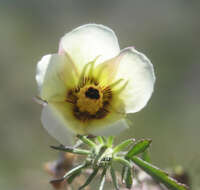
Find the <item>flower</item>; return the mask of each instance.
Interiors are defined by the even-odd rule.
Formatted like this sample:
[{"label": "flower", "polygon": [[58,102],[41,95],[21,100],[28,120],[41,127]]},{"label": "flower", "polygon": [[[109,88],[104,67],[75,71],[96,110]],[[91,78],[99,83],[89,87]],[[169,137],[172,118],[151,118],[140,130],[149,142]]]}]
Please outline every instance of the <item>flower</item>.
[{"label": "flower", "polygon": [[117,38],[114,32],[106,26],[94,24],[88,24],[79,27],[68,33],[62,37],[59,46],[58,54],[50,54],[45,56],[38,62],[37,67],[36,79],[39,89],[39,96],[45,103],[43,109],[41,118],[44,128],[54,137],[63,144],[69,143],[75,134],[113,135],[128,127],[125,121],[126,114],[137,112],[143,108],[147,103],[153,91],[155,79],[153,67],[150,61],[145,55],[130,47],[120,50]]}]

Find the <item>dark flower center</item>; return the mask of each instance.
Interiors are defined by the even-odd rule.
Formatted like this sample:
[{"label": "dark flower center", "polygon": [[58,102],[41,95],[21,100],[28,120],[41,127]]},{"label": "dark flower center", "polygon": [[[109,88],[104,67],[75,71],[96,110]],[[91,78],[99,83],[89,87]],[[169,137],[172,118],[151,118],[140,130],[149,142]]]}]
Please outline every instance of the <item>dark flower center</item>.
[{"label": "dark flower center", "polygon": [[89,87],[87,91],[85,92],[85,96],[91,99],[99,99],[100,98],[99,91],[96,89],[92,87]]}]

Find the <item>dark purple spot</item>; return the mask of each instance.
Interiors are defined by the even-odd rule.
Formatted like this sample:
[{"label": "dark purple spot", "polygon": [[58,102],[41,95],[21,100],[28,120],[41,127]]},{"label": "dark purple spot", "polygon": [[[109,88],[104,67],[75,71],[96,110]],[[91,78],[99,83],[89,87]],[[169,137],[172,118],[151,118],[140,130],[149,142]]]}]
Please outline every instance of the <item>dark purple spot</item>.
[{"label": "dark purple spot", "polygon": [[92,87],[88,88],[89,89],[85,92],[85,96],[91,99],[99,99],[100,98],[99,91],[96,89]]}]

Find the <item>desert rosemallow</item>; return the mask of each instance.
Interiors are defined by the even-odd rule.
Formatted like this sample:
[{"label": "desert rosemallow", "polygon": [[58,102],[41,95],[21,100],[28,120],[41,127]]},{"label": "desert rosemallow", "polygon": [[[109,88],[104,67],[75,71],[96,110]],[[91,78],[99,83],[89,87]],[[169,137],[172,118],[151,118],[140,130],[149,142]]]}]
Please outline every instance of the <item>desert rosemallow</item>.
[{"label": "desert rosemallow", "polygon": [[46,55],[37,63],[36,79],[38,86],[40,99],[44,102],[41,119],[44,127],[49,133],[61,143],[65,145],[69,144],[72,140],[74,134],[81,134],[85,135],[89,134],[98,135],[113,135],[120,132],[128,127],[126,120],[126,115],[130,113],[138,112],[146,105],[152,94],[155,81],[154,69],[149,59],[143,54],[137,51],[134,47],[130,47],[120,50],[117,38],[114,32],[106,26],[94,24],[89,24],[78,27],[62,37],[60,41],[58,53]]}]

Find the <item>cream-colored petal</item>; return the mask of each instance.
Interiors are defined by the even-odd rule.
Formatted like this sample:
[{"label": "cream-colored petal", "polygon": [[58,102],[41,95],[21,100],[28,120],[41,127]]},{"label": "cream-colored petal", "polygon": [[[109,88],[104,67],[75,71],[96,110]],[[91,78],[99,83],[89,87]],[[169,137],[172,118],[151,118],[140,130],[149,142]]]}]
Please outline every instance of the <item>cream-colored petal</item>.
[{"label": "cream-colored petal", "polygon": [[43,56],[41,60],[38,63],[36,69],[36,80],[38,87],[40,93],[41,90],[41,86],[42,88],[43,83],[47,68],[51,58],[51,55],[46,55],[44,56]]},{"label": "cream-colored petal", "polygon": [[41,94],[40,94],[42,99],[48,101],[64,101],[66,97],[67,93],[67,90],[75,86],[77,82],[78,78],[76,74],[76,69],[73,63],[70,58],[67,54],[63,55],[54,54],[49,57],[48,62],[49,60],[48,66],[45,72],[45,76],[43,76],[43,81],[41,89]]},{"label": "cream-colored petal", "polygon": [[85,134],[85,123],[81,122],[74,116],[73,111],[73,104],[66,102],[52,102],[54,103],[50,103],[52,110],[53,108],[54,113],[59,119],[63,124],[63,125],[74,133],[77,134]]},{"label": "cream-colored petal", "polygon": [[59,47],[59,53],[63,55],[63,52],[67,52],[72,58],[72,59],[75,63],[79,69],[80,73],[85,64],[95,59],[99,56],[97,60],[97,64],[109,59],[117,55],[120,51],[117,38],[115,34],[111,29],[107,27],[102,25],[92,24],[88,24],[79,27],[68,33],[61,39]]},{"label": "cream-colored petal", "polygon": [[[116,126],[120,126],[117,123],[121,120],[120,124],[121,123],[122,125],[122,120],[125,119],[126,115],[125,114],[124,105],[122,101],[117,97],[116,98],[114,94],[111,103],[110,101],[110,106],[107,108],[106,109],[108,110],[108,114],[103,118],[99,119],[91,120],[88,124],[85,130],[85,133],[93,134],[97,135],[96,134],[101,132],[102,135],[105,129],[105,131],[108,131],[113,130],[115,126],[116,128],[116,130],[114,134],[120,133],[117,131],[121,131],[127,128],[127,124],[126,126],[125,124],[121,126],[122,128],[120,129]],[[110,129],[111,128],[113,129]],[[105,133],[106,135],[106,132]]]},{"label": "cream-colored petal", "polygon": [[[55,115],[56,115],[66,128],[67,128],[72,131],[76,134],[93,134],[93,132],[107,130],[119,121],[125,117],[125,115],[123,111],[123,105],[122,107],[119,100],[118,102],[114,101],[116,102],[112,105],[113,107],[109,109],[109,113],[103,118],[99,119],[93,119],[86,121],[81,121],[75,117],[73,112],[74,110],[73,104],[71,104],[67,102],[53,102],[49,104],[53,110]],[[124,126],[121,127],[124,129]]]},{"label": "cream-colored petal", "polygon": [[42,113],[41,120],[44,128],[48,131],[49,134],[53,137],[59,142],[64,145],[72,145],[73,143],[74,138],[74,134],[63,124],[61,120],[60,121],[58,116],[54,113],[53,108],[49,105],[45,105],[42,111]]},{"label": "cream-colored petal", "polygon": [[93,130],[92,134],[95,135],[108,136],[117,135],[121,133],[123,131],[129,128],[127,122],[126,123],[125,119],[122,119],[118,120],[115,122],[104,126],[100,128],[95,128],[97,129]]},{"label": "cream-colored petal", "polygon": [[128,82],[125,88],[119,95],[119,96],[123,101],[125,105],[126,114],[127,113],[133,113],[138,111],[142,109],[147,103],[150,98],[154,88],[155,79],[154,70],[152,65],[150,61],[145,55],[130,47],[125,49],[121,51],[120,55],[119,55],[121,58],[116,77],[116,79],[124,79]]}]

